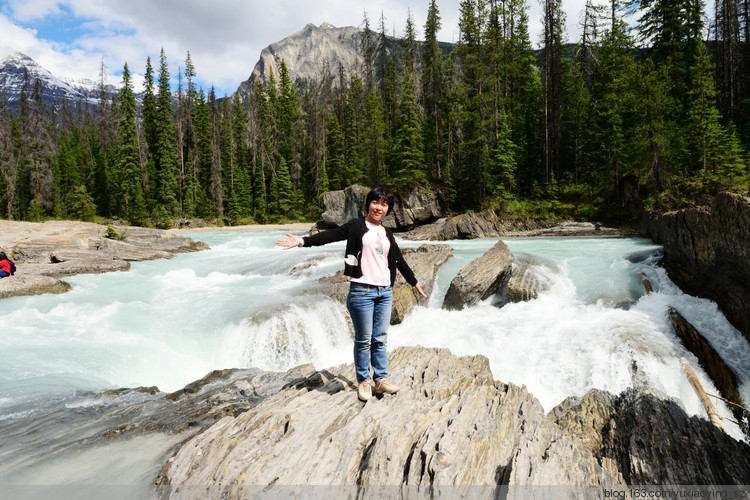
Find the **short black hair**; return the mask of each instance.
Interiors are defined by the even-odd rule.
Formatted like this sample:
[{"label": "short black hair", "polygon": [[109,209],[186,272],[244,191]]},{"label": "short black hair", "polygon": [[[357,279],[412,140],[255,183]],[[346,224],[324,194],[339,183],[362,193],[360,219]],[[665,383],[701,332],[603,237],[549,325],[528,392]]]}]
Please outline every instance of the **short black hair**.
[{"label": "short black hair", "polygon": [[4,260],[8,259],[6,255],[3,251],[0,251],[0,260]]},{"label": "short black hair", "polygon": [[367,195],[365,202],[365,211],[368,212],[369,211],[369,207],[372,201],[378,200],[382,199],[386,201],[388,205],[388,210],[386,216],[392,212],[394,205],[394,195],[391,191],[384,187],[376,187],[370,191]]}]

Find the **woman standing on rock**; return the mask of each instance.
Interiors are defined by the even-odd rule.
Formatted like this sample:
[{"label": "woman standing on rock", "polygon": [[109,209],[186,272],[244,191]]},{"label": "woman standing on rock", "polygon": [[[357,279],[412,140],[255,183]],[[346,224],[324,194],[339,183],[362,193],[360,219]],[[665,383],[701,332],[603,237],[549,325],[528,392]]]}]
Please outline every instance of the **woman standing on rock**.
[{"label": "woman standing on rock", "polygon": [[[379,187],[370,191],[366,198],[367,215],[364,219],[356,218],[339,227],[301,238],[291,234],[276,243],[284,249],[317,246],[346,239],[344,274],[350,277],[350,288],[347,300],[347,307],[353,323],[355,335],[354,350],[354,360],[360,401],[368,401],[372,395],[373,379],[376,394],[394,394],[401,390],[388,379],[386,343],[392,305],[392,287],[398,269],[410,285],[415,286],[419,294],[427,298],[422,286],[404,259],[391,231],[382,225],[382,219],[392,211],[394,203],[394,195],[387,189]],[[374,376],[370,379],[370,363]]]}]

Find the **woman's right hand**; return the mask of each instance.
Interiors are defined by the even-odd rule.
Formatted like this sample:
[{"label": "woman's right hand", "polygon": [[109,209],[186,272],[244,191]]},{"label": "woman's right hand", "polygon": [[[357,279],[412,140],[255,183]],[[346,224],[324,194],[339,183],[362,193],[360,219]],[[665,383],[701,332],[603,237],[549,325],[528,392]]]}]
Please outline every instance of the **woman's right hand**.
[{"label": "woman's right hand", "polygon": [[277,245],[282,247],[285,251],[286,250],[303,245],[302,244],[302,240],[300,237],[287,233],[286,235],[288,238],[279,239],[277,242]]}]

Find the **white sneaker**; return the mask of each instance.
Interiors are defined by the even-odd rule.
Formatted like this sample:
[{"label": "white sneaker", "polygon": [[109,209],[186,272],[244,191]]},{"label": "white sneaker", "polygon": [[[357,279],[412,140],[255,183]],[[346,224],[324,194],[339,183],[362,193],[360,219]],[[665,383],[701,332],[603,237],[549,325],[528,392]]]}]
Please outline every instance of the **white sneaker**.
[{"label": "white sneaker", "polygon": [[400,388],[394,384],[387,378],[379,379],[375,384],[375,392],[378,394],[394,394],[400,391]]},{"label": "white sneaker", "polygon": [[372,396],[372,380],[365,380],[367,381],[360,382],[358,388],[358,398],[362,401],[367,402]]}]

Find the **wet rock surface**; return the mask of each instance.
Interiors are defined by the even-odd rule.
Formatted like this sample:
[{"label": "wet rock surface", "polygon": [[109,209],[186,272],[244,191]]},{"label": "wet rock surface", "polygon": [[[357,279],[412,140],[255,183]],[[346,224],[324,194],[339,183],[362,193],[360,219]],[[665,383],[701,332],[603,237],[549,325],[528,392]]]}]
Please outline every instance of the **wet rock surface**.
[{"label": "wet rock surface", "polygon": [[662,263],[672,280],[686,293],[714,300],[730,322],[750,340],[750,244],[750,197],[725,193],[716,196],[710,206],[683,210],[667,214],[646,216],[641,222],[639,230],[645,236],[664,246],[664,257]]},{"label": "wet rock surface", "polygon": [[508,302],[520,302],[530,300],[537,298],[539,294],[549,290],[550,286],[550,281],[541,274],[541,270],[545,268],[552,270],[554,265],[532,256],[525,255],[523,256],[515,256],[514,262],[508,282],[505,297]]},{"label": "wet rock surface", "polygon": [[0,298],[45,293],[61,293],[70,289],[70,285],[56,278],[79,274],[98,273],[129,270],[130,262],[171,257],[175,254],[209,249],[207,244],[161,230],[117,225],[116,230],[125,237],[119,240],[110,239],[105,236],[107,227],[97,224],[73,221],[51,221],[39,223],[0,221],[0,247],[18,265],[15,276],[0,279]]},{"label": "wet rock surface", "polygon": [[486,299],[502,290],[506,285],[511,273],[512,266],[514,259],[505,243],[499,240],[497,243],[480,257],[472,261],[459,271],[452,281],[446,293],[443,304],[444,309],[458,310],[464,307],[473,305],[482,300]]},{"label": "wet rock surface", "polygon": [[184,443],[163,469],[157,482],[163,486],[162,497],[202,497],[243,498],[258,492],[284,492],[284,485],[374,485],[455,487],[460,485],[491,488],[498,485],[616,486],[626,484],[703,484],[742,485],[750,481],[750,447],[727,436],[703,419],[687,416],[678,404],[632,388],[617,396],[594,389],[581,398],[569,398],[548,414],[526,389],[494,380],[485,356],[456,357],[444,348],[400,347],[389,354],[392,380],[403,389],[396,395],[376,396],[365,404],[357,400],[353,364],[333,367],[304,376],[240,414],[225,417]]},{"label": "wet rock surface", "polygon": [[[738,390],[738,380],[737,375],[724,361],[711,345],[691,323],[687,321],[681,313],[672,307],[669,307],[668,312],[669,318],[675,332],[685,347],[697,357],[701,365],[709,376],[714,382],[723,396],[731,401],[742,404],[743,402]],[[738,413],[738,418],[742,420],[742,415]]]}]

